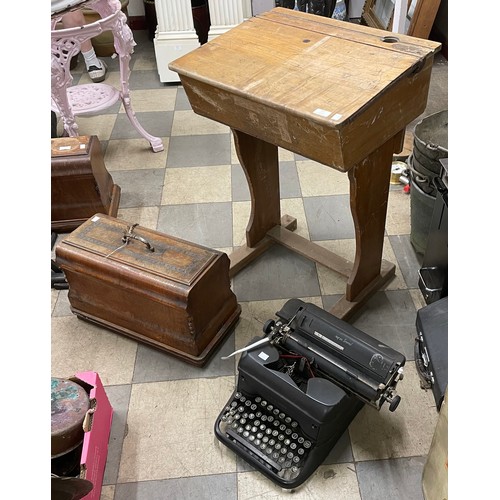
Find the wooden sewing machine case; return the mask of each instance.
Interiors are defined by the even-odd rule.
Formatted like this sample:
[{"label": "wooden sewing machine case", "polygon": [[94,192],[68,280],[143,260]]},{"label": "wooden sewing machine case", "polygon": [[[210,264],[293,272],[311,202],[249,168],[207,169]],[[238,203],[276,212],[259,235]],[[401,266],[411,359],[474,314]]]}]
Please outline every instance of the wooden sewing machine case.
[{"label": "wooden sewing machine case", "polygon": [[113,179],[105,167],[101,145],[97,136],[80,136],[57,138],[51,139],[51,225],[52,231],[59,233],[71,232],[96,213],[104,213],[113,217],[117,215],[121,191],[120,187],[113,183]]},{"label": "wooden sewing machine case", "polygon": [[[72,312],[82,319],[95,323],[171,354],[189,363],[199,366],[204,365],[238,320],[241,309],[230,287],[228,256],[224,253],[192,243],[102,214],[96,214],[55,245],[56,263],[62,268],[69,284],[69,300]],[[125,234],[133,235],[125,245]]]}]

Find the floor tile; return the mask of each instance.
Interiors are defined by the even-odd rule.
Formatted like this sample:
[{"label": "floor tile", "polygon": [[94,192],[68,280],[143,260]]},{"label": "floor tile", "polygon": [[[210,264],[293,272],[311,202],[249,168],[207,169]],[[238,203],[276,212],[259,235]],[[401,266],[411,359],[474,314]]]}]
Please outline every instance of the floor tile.
[{"label": "floor tile", "polygon": [[306,161],[297,161],[297,168],[303,197],[324,196],[340,194],[349,194],[349,182],[348,175],[311,160]]},{"label": "floor tile", "polygon": [[196,114],[189,110],[176,110],[173,119],[171,136],[175,136],[220,134],[229,133],[229,128],[225,125],[205,117]]},{"label": "floor tile", "polygon": [[386,233],[389,235],[395,235],[410,234],[411,229],[410,218],[410,196],[400,189],[389,191],[387,216],[386,219]]},{"label": "floor tile", "polygon": [[[345,500],[361,500],[359,492],[356,473],[354,464],[339,464],[337,465],[326,465],[320,466],[307,482],[297,488],[293,493],[293,498],[297,500],[330,500],[334,498]],[[250,500],[256,498],[270,500],[286,499],[292,495],[291,491],[285,491],[258,472],[238,473],[238,500]],[[332,496],[333,491],[335,496]]]},{"label": "floor tile", "polygon": [[110,403],[113,410],[112,423],[108,445],[108,451],[106,465],[103,480],[104,485],[110,484],[114,485],[117,481],[122,448],[127,425],[128,406],[130,399],[131,385],[112,385],[104,388]]},{"label": "floor tile", "polygon": [[366,405],[357,415],[349,428],[354,458],[357,462],[383,459],[422,456],[426,455],[429,451],[437,420],[438,414],[432,392],[421,389],[418,376],[414,362],[409,361],[404,368],[404,379],[398,383],[397,392],[401,397],[401,401],[395,412],[389,412],[387,404],[383,405],[380,411]]},{"label": "floor tile", "polygon": [[230,145],[229,134],[217,134],[215,135],[204,135],[171,137],[169,147],[169,152],[167,160],[167,167],[185,167],[215,165],[226,165],[230,164]]},{"label": "floor tile", "polygon": [[108,141],[104,159],[106,168],[111,174],[115,171],[148,169],[159,168],[165,168],[169,141],[169,137],[161,138],[165,149],[159,152],[153,152],[150,143],[143,138],[133,139],[116,139]]},{"label": "floor tile", "polygon": [[212,248],[224,247],[228,247],[232,246],[231,224],[231,203],[206,203],[204,204],[176,205],[166,205],[160,207],[160,211],[158,225],[158,230],[172,236],[195,243]]},{"label": "floor tile", "polygon": [[379,291],[372,296],[358,314],[354,316],[351,322],[358,328],[403,354],[409,360],[414,360],[414,341],[416,334],[416,311],[412,298],[407,290],[399,290],[397,291]]},{"label": "floor tile", "polygon": [[[318,273],[322,294],[326,295],[339,294],[344,294],[346,290],[347,279],[348,278],[320,264],[317,264]],[[355,251],[356,247],[355,240],[351,239],[338,239],[340,240],[320,241],[315,242],[319,245],[353,263],[355,258]],[[385,238],[382,258],[396,266],[395,275],[384,287],[385,290],[391,290],[406,289],[407,287],[392,248],[389,238]]]},{"label": "floor tile", "polygon": [[[161,113],[174,110],[177,91],[177,88],[163,88],[160,89],[134,90],[130,91],[130,100],[132,108],[136,112],[159,112]],[[120,109],[120,113],[125,113],[125,109],[122,103]]]},{"label": "floor tile", "polygon": [[222,360],[221,357],[231,354],[234,350],[234,335],[233,331],[228,332],[226,339],[214,352],[205,366],[201,367],[193,366],[186,362],[158,349],[154,349],[145,345],[139,345],[138,347],[133,379],[133,383],[152,382],[186,379],[191,379],[201,377],[208,378],[234,375],[234,364],[233,360]]},{"label": "floor tile", "polygon": [[304,197],[304,204],[311,240],[322,240],[354,238],[354,225],[350,209],[350,201],[348,195],[337,195],[333,196]]},{"label": "floor tile", "polygon": [[239,300],[244,301],[265,300],[281,298],[319,295],[320,291],[315,264],[309,260],[279,245],[274,245],[265,253],[241,271],[235,276],[233,289]]},{"label": "floor tile", "polygon": [[356,464],[360,490],[362,500],[424,500],[421,483],[423,468],[425,461],[423,457],[412,457],[389,460],[384,460],[364,462],[360,462]]},{"label": "floor tile", "polygon": [[137,346],[136,342],[118,334],[79,319],[75,316],[52,318],[51,351],[51,375],[55,377],[67,377],[82,370],[89,371],[97,371],[104,385],[130,384],[132,378]]},{"label": "floor tile", "polygon": [[176,479],[151,481],[146,481],[135,483],[125,483],[117,485],[114,500],[157,500],[176,499],[219,500],[233,500],[237,498],[236,483],[236,479],[235,474],[219,474],[212,476],[188,477]]},{"label": "floor tile", "polygon": [[192,109],[184,89],[182,86],[178,86],[180,87],[177,87],[177,95],[175,105],[175,110],[190,110]]},{"label": "floor tile", "polygon": [[[173,111],[166,111],[162,113],[152,112],[136,112],[135,117],[142,128],[149,134],[154,137],[161,138],[170,135]],[[111,139],[130,139],[141,138],[148,143],[150,142],[140,134],[133,125],[126,114],[120,112],[117,116],[110,138]]]},{"label": "floor tile", "polygon": [[390,241],[398,262],[404,280],[408,288],[418,288],[418,278],[419,280],[418,270],[422,267],[423,257],[419,254],[417,254],[410,241],[410,237],[405,234],[402,235],[397,235],[389,236]]},{"label": "floor tile", "polygon": [[161,205],[166,205],[203,203],[216,202],[231,202],[231,165],[221,165],[219,166],[180,168],[170,168],[166,169]]},{"label": "floor tile", "polygon": [[160,204],[164,178],[164,169],[148,169],[146,170],[114,171],[112,175],[114,182],[121,187],[120,208],[134,208],[144,206],[150,207]]},{"label": "floor tile", "polygon": [[119,482],[143,481],[227,473],[235,471],[235,461],[228,451],[214,444],[213,424],[216,417],[227,401],[233,389],[234,381],[232,377],[221,377],[212,379],[203,378],[133,385],[128,416],[128,432],[124,441],[119,477]]},{"label": "floor tile", "polygon": [[160,82],[159,75],[157,70],[134,70],[131,74],[129,78],[129,86],[130,90],[147,89],[152,89],[165,88],[162,82]]},{"label": "floor tile", "polygon": [[[76,122],[78,126],[78,134],[81,136],[86,135],[90,136],[95,135],[102,141],[108,140],[110,137],[117,118],[117,114],[99,114],[101,115],[89,116],[76,116]],[[62,133],[62,120],[59,120],[58,127],[58,133],[60,137]]]}]

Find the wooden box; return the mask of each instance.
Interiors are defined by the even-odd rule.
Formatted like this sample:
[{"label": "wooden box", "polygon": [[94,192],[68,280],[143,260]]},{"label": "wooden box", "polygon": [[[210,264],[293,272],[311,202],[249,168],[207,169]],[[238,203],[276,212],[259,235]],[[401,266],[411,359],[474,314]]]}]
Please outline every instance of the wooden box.
[{"label": "wooden box", "polygon": [[105,167],[101,146],[97,136],[81,136],[51,139],[51,221],[52,231],[59,233],[71,232],[96,213],[103,213],[114,217],[117,213],[120,197],[120,187],[113,183],[113,179]]},{"label": "wooden box", "polygon": [[69,285],[69,299],[72,312],[82,319],[90,321],[164,351],[195,365],[203,366],[238,320],[241,310],[235,295],[230,288],[229,259],[226,254],[102,214],[96,214],[58,243],[55,248],[56,262],[63,270]]}]

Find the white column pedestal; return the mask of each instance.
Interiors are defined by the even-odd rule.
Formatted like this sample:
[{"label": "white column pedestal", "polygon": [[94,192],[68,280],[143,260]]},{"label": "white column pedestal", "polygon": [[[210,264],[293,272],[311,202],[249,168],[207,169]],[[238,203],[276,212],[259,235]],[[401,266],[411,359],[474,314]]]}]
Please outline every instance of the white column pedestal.
[{"label": "white column pedestal", "polygon": [[[158,72],[161,83],[180,82],[178,74],[168,69],[168,64],[172,61],[193,50],[200,46],[194,27],[190,0],[154,0],[158,23],[154,44]],[[239,24],[245,19],[251,16],[251,0],[208,0],[211,20],[211,27],[209,31],[209,41]]]}]

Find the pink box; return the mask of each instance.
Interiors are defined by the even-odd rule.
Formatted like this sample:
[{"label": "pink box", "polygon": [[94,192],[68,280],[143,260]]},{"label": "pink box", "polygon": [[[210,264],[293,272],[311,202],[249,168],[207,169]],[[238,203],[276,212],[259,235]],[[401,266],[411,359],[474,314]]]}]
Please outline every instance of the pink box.
[{"label": "pink box", "polygon": [[84,436],[82,453],[80,463],[80,477],[93,482],[93,489],[81,500],[100,500],[103,478],[106,463],[113,411],[99,376],[95,371],[77,372],[70,380],[82,386],[89,393],[90,407],[84,420]]}]

